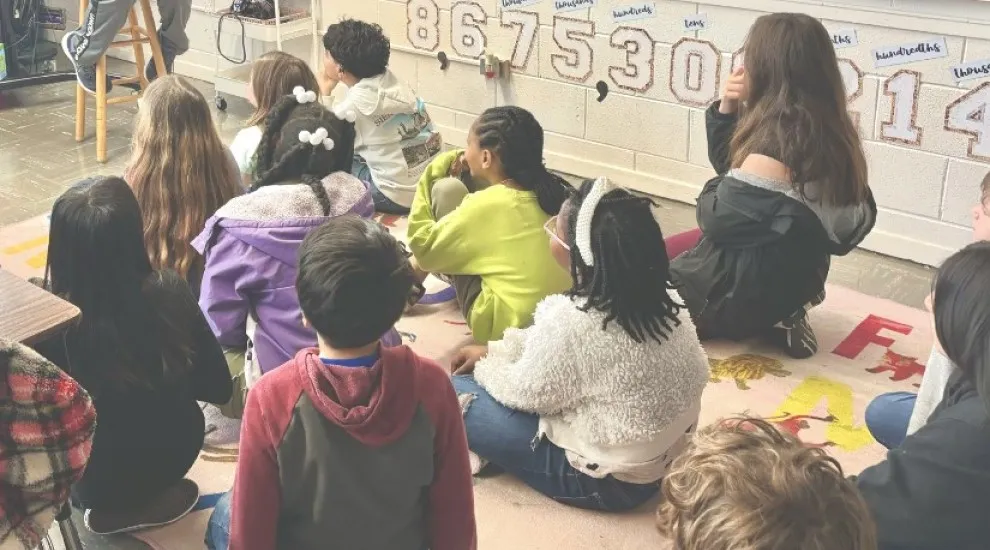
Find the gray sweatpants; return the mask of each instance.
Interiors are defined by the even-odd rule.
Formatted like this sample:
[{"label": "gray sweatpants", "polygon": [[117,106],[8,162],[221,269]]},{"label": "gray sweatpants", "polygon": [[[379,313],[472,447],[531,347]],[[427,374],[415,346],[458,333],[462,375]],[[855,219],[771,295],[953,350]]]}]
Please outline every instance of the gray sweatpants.
[{"label": "gray sweatpants", "polygon": [[[80,28],[76,31],[82,38],[74,52],[76,64],[83,67],[95,65],[113,40],[117,33],[127,21],[129,11],[136,0],[90,0],[89,8]],[[168,44],[163,44],[163,48],[169,48],[177,55],[184,53],[190,47],[185,28],[190,16],[192,0],[157,0],[161,18],[161,27],[158,34]]]}]

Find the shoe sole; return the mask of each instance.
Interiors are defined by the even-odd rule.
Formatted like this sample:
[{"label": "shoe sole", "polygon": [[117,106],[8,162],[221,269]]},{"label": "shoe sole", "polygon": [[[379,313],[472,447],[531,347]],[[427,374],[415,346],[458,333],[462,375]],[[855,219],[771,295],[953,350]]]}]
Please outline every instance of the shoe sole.
[{"label": "shoe sole", "polygon": [[60,43],[63,51],[73,67],[74,72],[77,78],[77,84],[88,93],[92,95],[96,95],[96,90],[91,90],[83,83],[78,74],[78,67],[73,53],[69,45],[69,40],[74,33],[75,32],[66,32],[61,39]]},{"label": "shoe sole", "polygon": [[195,507],[199,500],[199,494],[197,489],[197,496],[186,510],[176,517],[168,521],[151,523],[141,524],[120,529],[103,532],[96,531],[90,527],[90,514],[91,510],[87,509],[84,514],[84,524],[87,529],[93,533],[102,536],[116,534],[123,534],[158,527],[169,525],[182,519],[188,515]]}]

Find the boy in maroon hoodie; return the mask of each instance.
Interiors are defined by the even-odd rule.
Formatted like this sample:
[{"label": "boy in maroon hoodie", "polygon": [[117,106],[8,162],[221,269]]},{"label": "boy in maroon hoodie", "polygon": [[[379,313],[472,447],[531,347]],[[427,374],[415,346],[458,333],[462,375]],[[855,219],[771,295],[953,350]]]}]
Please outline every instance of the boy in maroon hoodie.
[{"label": "boy in maroon hoodie", "polygon": [[319,334],[319,349],[304,349],[285,365],[266,374],[249,392],[243,418],[237,474],[232,492],[221,499],[211,518],[206,543],[210,549],[238,550],[310,549],[473,550],[476,546],[473,492],[464,427],[458,401],[446,373],[435,362],[418,356],[407,347],[381,348],[377,340],[399,319],[417,282],[404,249],[380,224],[356,216],[341,216],[328,221],[305,238],[300,250],[297,290],[304,318]]}]

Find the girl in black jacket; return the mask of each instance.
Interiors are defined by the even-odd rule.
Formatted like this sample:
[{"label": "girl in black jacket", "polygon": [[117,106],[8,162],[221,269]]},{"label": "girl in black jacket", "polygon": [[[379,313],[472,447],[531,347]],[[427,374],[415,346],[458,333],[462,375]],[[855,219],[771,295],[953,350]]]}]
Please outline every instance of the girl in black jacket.
[{"label": "girl in black jacket", "polygon": [[122,178],[97,177],[77,183],[56,201],[52,213],[45,287],[81,308],[81,322],[38,350],[80,382],[92,396],[98,416],[90,461],[82,479],[73,488],[73,501],[86,509],[85,524],[94,532],[105,534],[164,524],[179,519],[194,506],[199,496],[196,484],[183,478],[196,459],[204,441],[204,418],[196,400],[220,404],[231,399],[232,385],[224,356],[187,283],[175,271],[153,271],[144,246],[142,214],[131,190]]},{"label": "girl in black jacket", "polygon": [[750,30],[745,47],[745,68],[737,68],[729,79],[721,101],[712,105],[706,113],[710,161],[719,175],[705,185],[696,203],[700,242],[672,262],[671,272],[703,338],[741,339],[767,335],[794,358],[806,358],[817,352],[817,341],[805,315],[808,308],[822,302],[831,255],[845,255],[864,239],[875,223],[876,207],[867,183],[867,168],[858,133],[847,111],[844,88],[830,36],[819,21],[805,14],[779,14],[761,16]]}]

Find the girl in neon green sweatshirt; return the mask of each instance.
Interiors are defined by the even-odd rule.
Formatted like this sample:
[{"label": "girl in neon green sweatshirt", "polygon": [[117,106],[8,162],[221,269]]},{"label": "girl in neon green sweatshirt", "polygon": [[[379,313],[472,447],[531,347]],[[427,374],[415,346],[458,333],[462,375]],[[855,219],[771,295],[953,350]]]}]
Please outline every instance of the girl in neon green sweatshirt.
[{"label": "girl in neon green sweatshirt", "polygon": [[501,339],[506,328],[529,326],[538,302],[547,296],[565,291],[571,284],[569,274],[555,262],[550,253],[543,227],[557,213],[568,194],[567,182],[549,172],[543,164],[543,129],[532,114],[517,106],[489,108],[474,123],[469,133],[466,150],[445,153],[433,161],[419,181],[411,209],[408,231],[409,245],[421,270],[449,275],[457,294],[457,299],[475,339],[480,343]]}]

